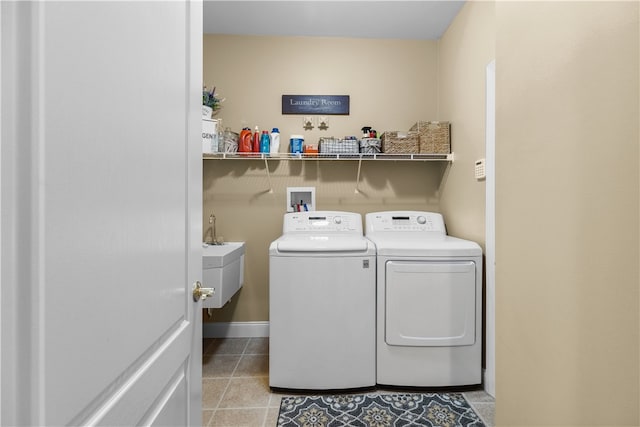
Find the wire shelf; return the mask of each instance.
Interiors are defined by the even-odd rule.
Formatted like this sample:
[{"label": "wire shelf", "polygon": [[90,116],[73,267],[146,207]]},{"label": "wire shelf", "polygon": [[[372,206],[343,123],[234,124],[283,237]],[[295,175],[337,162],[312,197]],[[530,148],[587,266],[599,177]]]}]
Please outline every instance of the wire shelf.
[{"label": "wire shelf", "polygon": [[203,160],[216,159],[243,160],[307,160],[334,160],[353,161],[372,160],[395,161],[445,161],[454,162],[454,153],[444,154],[414,154],[356,153],[342,154],[344,153],[322,154],[284,153],[273,154],[267,153],[203,153]]}]

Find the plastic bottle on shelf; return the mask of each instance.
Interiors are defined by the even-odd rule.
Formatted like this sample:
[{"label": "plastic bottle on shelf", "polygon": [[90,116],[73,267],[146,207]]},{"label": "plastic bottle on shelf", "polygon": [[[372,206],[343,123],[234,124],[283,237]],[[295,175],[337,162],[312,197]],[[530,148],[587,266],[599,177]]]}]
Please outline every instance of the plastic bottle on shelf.
[{"label": "plastic bottle on shelf", "polygon": [[252,144],[253,152],[260,152],[260,136],[259,127],[255,125],[255,130],[253,134]]},{"label": "plastic bottle on shelf", "polygon": [[263,130],[260,138],[260,142],[259,146],[260,150],[259,149],[260,153],[269,153],[270,147],[270,138],[269,134],[267,130]]},{"label": "plastic bottle on shelf", "polygon": [[218,134],[218,141],[217,152],[225,152],[225,132],[219,125]]},{"label": "plastic bottle on shelf", "polygon": [[277,128],[273,128],[271,133],[270,144],[270,153],[272,154],[276,154],[279,152],[280,142],[280,138],[279,129]]},{"label": "plastic bottle on shelf", "polygon": [[216,134],[214,143],[212,145],[212,151],[215,152],[224,152],[224,133],[222,125],[222,119],[217,119],[216,130]]},{"label": "plastic bottle on shelf", "polygon": [[238,152],[245,153],[252,152],[252,134],[250,128],[244,127],[240,134]]}]

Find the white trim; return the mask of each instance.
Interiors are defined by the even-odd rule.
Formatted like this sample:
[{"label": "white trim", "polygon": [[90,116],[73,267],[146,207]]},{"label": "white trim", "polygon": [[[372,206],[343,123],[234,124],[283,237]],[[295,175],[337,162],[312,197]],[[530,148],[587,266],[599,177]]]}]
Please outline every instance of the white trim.
[{"label": "white trim", "polygon": [[485,391],[495,398],[495,286],[495,218],[496,214],[495,209],[496,198],[495,187],[496,176],[495,171],[495,142],[496,125],[495,92],[496,88],[495,75],[495,59],[486,66],[486,151],[485,155],[486,161],[486,208],[485,219],[486,285],[486,367],[483,378]]},{"label": "white trim", "polygon": [[[185,108],[186,118],[185,141],[186,161],[185,192],[186,196],[185,214],[187,229],[187,274],[185,281],[188,296],[193,284],[198,280],[203,281],[202,256],[202,198],[203,190],[201,148],[202,129],[200,97],[202,93],[203,71],[203,29],[203,3],[199,0],[188,0],[185,4],[186,9],[185,24],[186,35],[185,42],[186,55],[185,62],[186,78]],[[187,384],[188,392],[188,427],[203,426],[202,397],[202,327],[202,302],[195,304],[191,300],[188,304],[187,314],[194,332],[190,343],[191,355],[189,359]],[[161,418],[157,418],[149,424],[161,423]]]},{"label": "white trim", "polygon": [[269,337],[269,321],[251,321],[249,322],[225,322],[203,323],[203,337],[208,338],[229,338],[252,337]]}]

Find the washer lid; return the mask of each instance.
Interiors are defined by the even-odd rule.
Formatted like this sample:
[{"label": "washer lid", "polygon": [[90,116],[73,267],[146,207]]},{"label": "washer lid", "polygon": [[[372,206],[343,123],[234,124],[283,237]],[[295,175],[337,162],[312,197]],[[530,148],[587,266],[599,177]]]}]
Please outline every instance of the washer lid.
[{"label": "washer lid", "polygon": [[302,235],[286,235],[275,241],[275,245],[278,252],[366,252],[369,248],[370,242],[362,236],[348,236],[340,235],[318,234],[314,235],[306,234]]}]

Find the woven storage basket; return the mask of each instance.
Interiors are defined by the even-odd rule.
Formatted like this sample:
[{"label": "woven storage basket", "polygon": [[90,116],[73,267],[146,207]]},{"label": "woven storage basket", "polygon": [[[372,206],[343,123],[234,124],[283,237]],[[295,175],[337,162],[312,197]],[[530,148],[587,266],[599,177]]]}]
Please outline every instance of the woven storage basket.
[{"label": "woven storage basket", "polygon": [[403,132],[393,131],[386,131],[381,135],[382,147],[382,152],[390,154],[415,154],[419,153],[419,133],[416,131]]},{"label": "woven storage basket", "polygon": [[446,154],[451,153],[450,132],[450,122],[446,121],[419,121],[411,127],[410,131],[417,131],[419,134],[419,153],[424,154]]},{"label": "woven storage basket", "polygon": [[320,154],[359,154],[359,145],[357,140],[351,140],[332,138],[320,138],[319,144]]},{"label": "woven storage basket", "polygon": [[381,149],[381,140],[378,138],[362,138],[360,141],[360,152],[363,154],[375,154],[380,153]]}]

